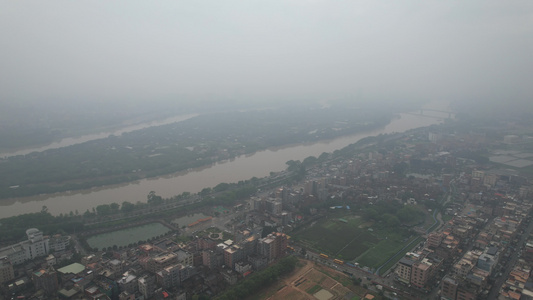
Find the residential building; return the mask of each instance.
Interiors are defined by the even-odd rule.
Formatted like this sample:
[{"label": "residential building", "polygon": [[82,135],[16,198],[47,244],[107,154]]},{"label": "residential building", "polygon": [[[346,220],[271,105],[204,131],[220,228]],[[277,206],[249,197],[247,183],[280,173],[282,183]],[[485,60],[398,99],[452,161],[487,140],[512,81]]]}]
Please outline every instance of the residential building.
[{"label": "residential building", "polygon": [[193,254],[190,253],[181,249],[174,252],[177,256],[177,262],[185,266],[192,266],[193,264]]},{"label": "residential building", "polygon": [[432,269],[431,271],[432,265],[428,262],[423,260],[414,263],[412,268],[411,279],[411,284],[419,288],[424,288],[431,274]]},{"label": "residential building", "polygon": [[32,279],[36,290],[43,290],[46,295],[52,295],[57,291],[59,286],[58,282],[57,273],[53,268],[49,267],[48,269],[42,269],[38,271],[32,273]]},{"label": "residential building", "polygon": [[234,269],[235,263],[241,261],[244,257],[242,249],[238,246],[236,245],[232,245],[232,246],[225,249],[224,252],[224,264],[229,267],[229,268]]},{"label": "residential building", "polygon": [[56,234],[49,239],[49,249],[57,252],[58,251],[62,251],[67,250],[70,244],[70,236],[65,236],[58,234]]},{"label": "residential building", "polygon": [[10,260],[13,265],[17,265],[23,263],[28,260],[31,260],[35,258],[45,256],[49,254],[49,239],[43,236],[43,233],[37,229],[31,228],[26,231],[27,239],[28,240],[9,246],[0,249],[0,257],[6,256]]},{"label": "residential building", "polygon": [[167,253],[154,257],[149,258],[146,263],[146,269],[151,272],[154,273],[159,271],[163,269],[168,266],[172,265],[178,262],[178,255],[174,253]]},{"label": "residential building", "polygon": [[11,280],[14,279],[14,273],[13,266],[10,260],[6,257],[1,257],[0,260],[0,284]]},{"label": "residential building", "polygon": [[406,284],[410,284],[411,280],[411,276],[412,268],[414,261],[407,258],[402,258],[399,262],[397,267],[395,271],[398,280]]},{"label": "residential building", "polygon": [[138,291],[138,281],[137,276],[129,272],[124,273],[122,277],[119,281],[118,279],[118,284],[121,290],[121,291],[125,291],[129,293],[130,294],[136,294],[134,293]]},{"label": "residential building", "polygon": [[170,266],[166,267],[162,270],[156,273],[156,280],[158,284],[164,288],[168,288],[175,287],[180,285],[182,280],[182,276],[186,270],[184,266],[180,264],[175,264]]},{"label": "residential building", "polygon": [[29,240],[22,243],[24,249],[27,255],[27,259],[31,260],[35,258],[48,255],[49,251],[49,239],[43,237],[43,233],[37,229],[31,228],[26,231],[27,239]]},{"label": "residential building", "polygon": [[155,282],[156,284],[155,277],[152,275],[146,275],[148,276],[141,277],[138,281],[138,285],[139,293],[146,299],[150,299],[154,294],[155,289],[156,291],[156,287]]},{"label": "residential building", "polygon": [[203,265],[208,267],[211,269],[215,269],[219,267],[223,264],[224,260],[223,254],[217,251],[211,250],[205,250],[203,251],[202,252],[202,263]]},{"label": "residential building", "polygon": [[441,293],[441,299],[444,300],[455,300],[456,298],[457,293],[458,283],[454,278],[447,276],[442,280]]}]

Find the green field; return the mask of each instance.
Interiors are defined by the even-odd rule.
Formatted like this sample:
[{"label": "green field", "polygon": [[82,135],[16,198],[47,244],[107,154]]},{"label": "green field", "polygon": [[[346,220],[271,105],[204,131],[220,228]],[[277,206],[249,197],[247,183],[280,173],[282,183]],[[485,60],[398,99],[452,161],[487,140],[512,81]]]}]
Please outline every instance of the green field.
[{"label": "green field", "polygon": [[394,256],[393,259],[384,265],[381,269],[379,275],[383,274],[388,270],[394,266],[404,255],[412,249],[411,246],[414,246],[418,244],[424,240],[422,237],[417,237],[410,240],[412,241],[410,246],[405,248]]},{"label": "green field", "polygon": [[375,226],[373,234],[376,236],[380,237],[380,241],[362,255],[357,258],[357,262],[364,266],[367,266],[371,268],[377,268],[386,262],[389,258],[393,256],[411,241],[407,233],[397,228],[380,228]]},{"label": "green field", "polygon": [[[406,245],[410,240],[408,233],[404,230],[396,228],[382,228],[377,224],[363,224],[365,222],[361,218],[354,216],[340,216],[333,217],[329,215],[327,219],[322,219],[312,226],[292,235],[302,244],[319,252],[327,254],[332,258],[337,258],[348,261],[356,261],[363,266],[367,266],[373,268],[379,267]],[[348,222],[339,221],[339,218],[346,219]],[[367,229],[371,225],[372,231]]]},{"label": "green field", "polygon": [[324,219],[319,221],[313,226],[298,233],[294,236],[296,238],[305,245],[316,250],[327,254],[334,257],[346,260],[352,260],[369,249],[378,242],[378,239],[371,234],[368,230],[359,227],[363,222],[358,218],[348,216],[343,218],[349,222],[343,223],[336,218]]}]

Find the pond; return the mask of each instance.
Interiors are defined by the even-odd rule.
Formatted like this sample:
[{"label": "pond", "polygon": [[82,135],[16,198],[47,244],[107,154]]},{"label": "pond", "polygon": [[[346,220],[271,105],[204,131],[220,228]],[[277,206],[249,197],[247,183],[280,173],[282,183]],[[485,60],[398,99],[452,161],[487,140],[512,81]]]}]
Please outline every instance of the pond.
[{"label": "pond", "polygon": [[87,241],[90,247],[101,249],[109,247],[118,246],[116,247],[124,246],[153,238],[166,233],[170,231],[170,229],[160,223],[150,223],[144,225],[122,229],[115,231],[100,234],[89,237]]}]

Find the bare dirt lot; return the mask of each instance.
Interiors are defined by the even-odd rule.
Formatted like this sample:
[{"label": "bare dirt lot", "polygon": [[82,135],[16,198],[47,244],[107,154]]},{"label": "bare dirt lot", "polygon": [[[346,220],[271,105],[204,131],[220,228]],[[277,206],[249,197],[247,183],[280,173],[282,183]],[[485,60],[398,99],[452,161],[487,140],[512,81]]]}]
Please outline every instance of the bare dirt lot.
[{"label": "bare dirt lot", "polygon": [[342,273],[335,270],[307,260],[300,260],[299,264],[296,270],[287,277],[281,278],[278,283],[268,288],[258,292],[255,296],[249,299],[267,299],[271,300],[278,299],[304,300],[309,299],[331,300],[338,299],[351,299],[361,299],[368,291],[362,287],[353,285],[349,277]]}]

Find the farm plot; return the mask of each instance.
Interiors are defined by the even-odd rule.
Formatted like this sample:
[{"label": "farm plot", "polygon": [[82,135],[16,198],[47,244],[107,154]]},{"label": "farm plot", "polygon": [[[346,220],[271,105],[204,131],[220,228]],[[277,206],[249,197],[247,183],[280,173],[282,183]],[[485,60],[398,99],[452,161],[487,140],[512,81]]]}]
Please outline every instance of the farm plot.
[{"label": "farm plot", "polygon": [[358,286],[354,286],[349,278],[344,274],[335,270],[305,260],[301,260],[302,266],[291,276],[283,280],[278,285],[262,291],[250,299],[290,299],[297,300],[312,299],[327,300],[350,299],[359,299],[370,291]]}]

